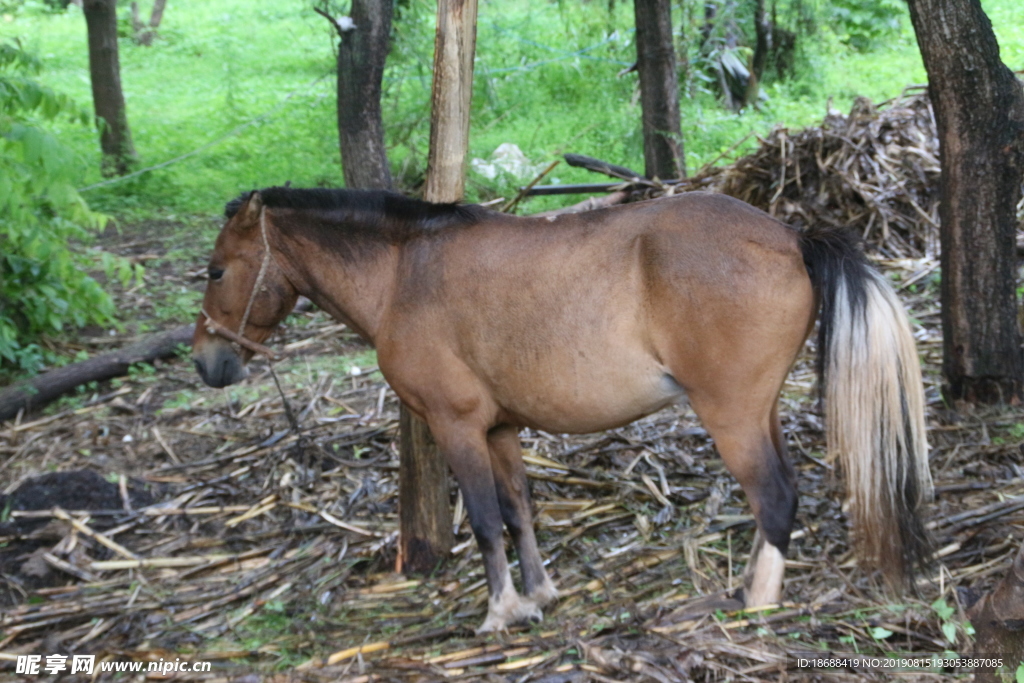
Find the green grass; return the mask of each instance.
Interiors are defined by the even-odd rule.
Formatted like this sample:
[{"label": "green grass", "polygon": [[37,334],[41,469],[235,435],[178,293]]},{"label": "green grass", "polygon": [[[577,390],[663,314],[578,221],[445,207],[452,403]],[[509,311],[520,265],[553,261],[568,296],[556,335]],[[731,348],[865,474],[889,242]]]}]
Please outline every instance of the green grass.
[{"label": "green grass", "polygon": [[[122,76],[132,131],[143,168],[201,150],[194,155],[133,180],[85,192],[93,207],[125,218],[218,213],[225,201],[247,189],[290,181],[297,186],[342,185],[335,119],[333,33],[325,20],[313,13],[307,0],[255,3],[239,0],[169,5],[155,46],[146,48],[121,40]],[[480,7],[470,156],[487,158],[500,143],[515,142],[535,164],[552,160],[567,150],[643,169],[635,73],[615,75],[635,60],[631,3],[599,3],[483,0]],[[758,109],[736,114],[723,110],[712,94],[698,91],[681,105],[688,167],[695,170],[751,131],[763,133],[776,124],[798,128],[821,120],[829,104],[844,112],[858,95],[878,101],[894,97],[907,85],[926,79],[908,18],[903,17],[901,33],[869,53],[854,52],[839,43],[826,24],[803,48],[799,79],[767,84],[768,101]],[[429,131],[429,97],[434,8],[430,0],[408,0],[395,18],[396,37],[385,79],[384,113],[390,157],[397,176],[409,187],[425,170]],[[87,105],[90,101],[85,25],[80,10],[73,7],[65,14],[22,13],[0,18],[0,37],[18,36],[44,59],[43,80]],[[1024,15],[1016,0],[985,0],[1006,60],[1013,69],[1024,69]],[[58,132],[81,157],[82,188],[100,182],[98,145],[94,131],[67,123]],[[518,181],[508,177],[492,182],[470,172],[468,198],[478,200],[511,193]],[[598,177],[562,165],[549,181],[588,182]],[[537,211],[565,198],[531,201],[524,209]]]}]

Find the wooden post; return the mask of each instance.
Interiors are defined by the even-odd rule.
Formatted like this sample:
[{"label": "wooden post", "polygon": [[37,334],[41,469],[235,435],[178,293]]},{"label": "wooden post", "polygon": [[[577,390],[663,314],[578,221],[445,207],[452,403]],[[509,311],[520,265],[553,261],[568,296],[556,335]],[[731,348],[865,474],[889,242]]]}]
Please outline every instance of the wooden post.
[{"label": "wooden post", "polygon": [[[463,197],[465,160],[468,147],[469,121],[476,33],[477,0],[438,0],[433,83],[430,146],[424,199],[433,202],[457,202]],[[445,558],[454,542],[449,496],[450,492],[447,465],[436,449],[426,426],[403,407],[400,426],[401,438],[399,485],[400,515],[400,562],[402,572],[414,573],[431,571]]]},{"label": "wooden post", "polygon": [[454,543],[453,525],[447,464],[439,452],[426,424],[414,416],[403,403],[400,408],[400,425],[399,511],[400,519],[399,552],[398,570],[406,574],[419,574],[430,573],[445,559]]},{"label": "wooden post", "polygon": [[424,199],[433,202],[456,202],[463,198],[465,161],[468,148],[469,120],[476,36],[477,0],[438,0],[438,6],[433,80],[430,146]]}]

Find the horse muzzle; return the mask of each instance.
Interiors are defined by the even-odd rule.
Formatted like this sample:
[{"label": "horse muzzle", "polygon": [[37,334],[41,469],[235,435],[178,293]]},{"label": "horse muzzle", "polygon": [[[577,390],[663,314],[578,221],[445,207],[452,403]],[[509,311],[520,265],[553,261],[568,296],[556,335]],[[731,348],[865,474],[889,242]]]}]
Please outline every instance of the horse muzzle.
[{"label": "horse muzzle", "polygon": [[247,377],[248,373],[241,358],[228,344],[215,342],[206,345],[202,352],[193,354],[193,359],[196,370],[204,382],[211,387],[219,388],[234,384]]}]

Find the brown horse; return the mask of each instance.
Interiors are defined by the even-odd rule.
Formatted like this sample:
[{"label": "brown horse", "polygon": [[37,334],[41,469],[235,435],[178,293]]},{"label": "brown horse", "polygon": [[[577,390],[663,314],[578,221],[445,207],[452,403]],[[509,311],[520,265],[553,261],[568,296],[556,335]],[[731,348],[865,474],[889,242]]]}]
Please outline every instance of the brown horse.
[{"label": "brown horse", "polygon": [[[558,595],[538,553],[517,429],[524,426],[554,432],[584,433],[618,427],[686,398],[711,434],[726,465],[744,488],[759,529],[745,580],[747,607],[777,603],[781,597],[784,562],[797,504],[793,469],[788,460],[776,402],[784,381],[818,316],[821,382],[824,386],[828,446],[845,468],[854,537],[860,556],[896,580],[907,579],[930,552],[918,509],[930,491],[920,369],[906,314],[891,288],[849,240],[833,230],[796,231],[755,209],[729,197],[696,193],[561,217],[520,219],[472,206],[430,204],[383,192],[270,188],[232,200],[209,267],[209,281],[194,338],[194,363],[205,382],[217,388],[243,379],[245,363],[286,316],[301,293],[377,347],[380,370],[402,401],[427,423],[458,481],[485,564],[490,598],[482,632],[540,616],[540,608]],[[524,597],[514,589],[503,545],[502,524],[510,531],[521,565]]]}]

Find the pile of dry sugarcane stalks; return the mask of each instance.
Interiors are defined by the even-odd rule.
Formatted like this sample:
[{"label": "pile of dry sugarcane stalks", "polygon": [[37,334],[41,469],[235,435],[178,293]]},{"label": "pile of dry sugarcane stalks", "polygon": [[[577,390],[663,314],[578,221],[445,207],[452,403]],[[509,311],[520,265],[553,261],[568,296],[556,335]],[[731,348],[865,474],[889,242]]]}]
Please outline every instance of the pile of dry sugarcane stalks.
[{"label": "pile of dry sugarcane stalks", "polygon": [[757,148],[729,165],[704,169],[690,179],[645,192],[650,196],[696,189],[723,193],[743,200],[795,226],[818,224],[843,226],[858,232],[879,255],[889,258],[936,257],[938,250],[938,141],[930,103],[920,88],[910,88],[899,98],[876,106],[864,98],[858,98],[848,116],[832,110],[820,125],[794,131],[778,127],[760,141]]}]

